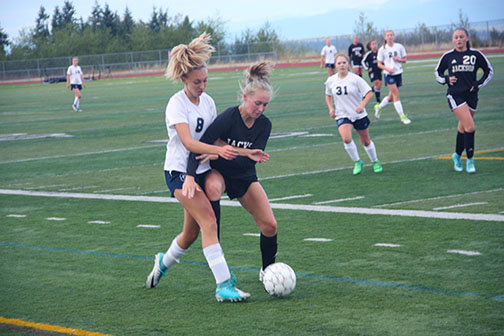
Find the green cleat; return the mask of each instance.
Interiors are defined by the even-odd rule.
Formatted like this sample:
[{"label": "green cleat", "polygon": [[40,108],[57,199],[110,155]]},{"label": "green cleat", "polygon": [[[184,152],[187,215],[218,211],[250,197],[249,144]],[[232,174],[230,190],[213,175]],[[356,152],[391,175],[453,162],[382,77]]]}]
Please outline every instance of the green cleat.
[{"label": "green cleat", "polygon": [[452,158],[454,165],[454,170],[457,172],[461,172],[463,171],[463,167],[461,157],[462,156],[456,153],[454,153],[452,154]]},{"label": "green cleat", "polygon": [[411,123],[411,121],[408,117],[407,115],[404,115],[400,117],[400,121],[404,124],[407,125]]},{"label": "green cleat", "polygon": [[374,106],[375,114],[375,118],[378,119],[380,118],[381,110],[380,106],[379,104],[375,104]]},{"label": "green cleat", "polygon": [[374,173],[381,173],[383,170],[381,163],[380,164],[379,160],[375,160],[377,161],[373,162],[373,169]]},{"label": "green cleat", "polygon": [[363,165],[363,161],[362,160],[358,160],[357,162],[356,160],[354,164],[353,175],[357,175],[361,173]]}]

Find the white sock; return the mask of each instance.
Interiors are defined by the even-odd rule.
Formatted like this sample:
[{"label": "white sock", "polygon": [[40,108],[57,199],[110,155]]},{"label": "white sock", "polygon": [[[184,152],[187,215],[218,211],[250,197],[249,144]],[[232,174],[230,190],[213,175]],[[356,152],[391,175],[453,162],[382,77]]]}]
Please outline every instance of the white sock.
[{"label": "white sock", "polygon": [[388,95],[387,97],[386,97],[382,100],[380,104],[380,108],[383,108],[388,105],[389,101]]},{"label": "white sock", "polygon": [[348,144],[344,143],[344,145],[345,149],[350,157],[351,157],[352,161],[359,161],[360,159],[357,149],[357,148],[353,140]]},{"label": "white sock", "polygon": [[202,250],[208,263],[211,269],[217,284],[221,283],[227,280],[231,277],[229,269],[226,260],[225,260],[223,251],[219,243],[217,243],[207,247]]},{"label": "white sock", "polygon": [[372,140],[368,146],[364,146],[364,148],[371,162],[374,162],[378,160],[375,146]]},{"label": "white sock", "polygon": [[396,101],[393,103],[396,110],[396,111],[401,118],[404,114],[402,105],[400,101]]},{"label": "white sock", "polygon": [[79,108],[80,100],[80,98],[76,98],[74,102],[74,104],[75,104],[77,108]]},{"label": "white sock", "polygon": [[172,242],[169,248],[163,257],[162,264],[167,268],[168,268],[176,262],[180,262],[179,261],[188,250],[189,249],[183,249],[178,245],[177,240],[177,236]]},{"label": "white sock", "polygon": [[74,102],[73,104],[76,105],[78,103],[79,99],[80,98],[75,97]]}]

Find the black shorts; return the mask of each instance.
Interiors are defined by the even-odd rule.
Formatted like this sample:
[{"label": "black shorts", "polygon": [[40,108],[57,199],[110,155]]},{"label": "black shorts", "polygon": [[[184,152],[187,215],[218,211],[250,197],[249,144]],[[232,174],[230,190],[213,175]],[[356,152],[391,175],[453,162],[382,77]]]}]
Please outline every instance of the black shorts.
[{"label": "black shorts", "polygon": [[[182,187],[186,177],[186,173],[184,173],[177,171],[165,171],[165,177],[166,183],[171,193],[171,196],[174,197],[174,192],[178,189],[182,189]],[[205,179],[210,170],[209,170],[201,174],[197,174],[195,178],[196,183],[202,188],[204,189],[204,185]]]},{"label": "black shorts", "polygon": [[353,122],[350,119],[346,118],[338,119],[337,122],[337,126],[339,127],[344,124],[352,124],[355,129],[358,130],[364,130],[368,128],[370,124],[370,120],[367,116],[365,117],[357,120]]},{"label": "black shorts", "polygon": [[226,188],[226,192],[230,199],[239,198],[243,196],[248,190],[251,184],[258,181],[258,177],[254,175],[249,177],[237,179],[235,178],[228,178],[223,176],[225,182]]},{"label": "black shorts", "polygon": [[335,69],[333,68],[335,68],[335,64],[333,63],[326,63],[325,66],[327,68]]},{"label": "black shorts", "polygon": [[362,68],[362,59],[352,59],[351,62],[351,66],[354,68]]},{"label": "black shorts", "polygon": [[371,82],[372,82],[376,80],[382,80],[382,72],[380,71],[373,71],[368,73]]},{"label": "black shorts", "polygon": [[70,85],[70,89],[72,92],[75,88],[76,89],[82,90],[82,85],[80,84],[72,84]]},{"label": "black shorts", "polygon": [[397,87],[401,87],[402,85],[402,74],[397,74],[399,75],[385,75],[385,83],[386,85],[395,84]]},{"label": "black shorts", "polygon": [[457,108],[465,104],[467,104],[470,110],[475,111],[477,110],[478,96],[478,94],[476,93],[467,92],[462,94],[452,95],[448,94],[447,96],[448,104],[450,108],[452,111]]}]

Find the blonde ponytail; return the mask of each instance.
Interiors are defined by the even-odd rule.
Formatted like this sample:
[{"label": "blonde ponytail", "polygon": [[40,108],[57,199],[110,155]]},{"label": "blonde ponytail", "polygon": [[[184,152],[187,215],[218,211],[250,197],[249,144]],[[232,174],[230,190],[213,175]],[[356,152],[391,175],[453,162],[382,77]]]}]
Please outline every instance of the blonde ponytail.
[{"label": "blonde ponytail", "polygon": [[242,82],[240,86],[242,95],[244,94],[248,95],[252,95],[256,90],[261,89],[269,92],[272,99],[273,93],[273,89],[269,79],[271,75],[272,69],[272,63],[264,61],[252,65],[246,70],[244,72],[244,77]]}]

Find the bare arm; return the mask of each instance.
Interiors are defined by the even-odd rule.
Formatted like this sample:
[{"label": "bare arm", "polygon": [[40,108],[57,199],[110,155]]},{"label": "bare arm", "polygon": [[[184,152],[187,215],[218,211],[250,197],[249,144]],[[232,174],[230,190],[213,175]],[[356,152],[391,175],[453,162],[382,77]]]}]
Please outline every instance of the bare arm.
[{"label": "bare arm", "polygon": [[81,74],[81,79],[83,87],[86,88],[86,85],[85,80],[83,74]]},{"label": "bare arm", "polygon": [[[248,149],[237,147],[233,147],[234,149],[238,151],[238,155],[247,157],[252,160],[261,163],[265,162],[269,160],[269,155],[262,150],[260,149]],[[227,145],[223,140],[219,139],[217,140],[216,140],[214,144],[218,146],[225,146]]]},{"label": "bare arm", "polygon": [[335,117],[335,111],[332,102],[332,97],[328,95],[326,95],[326,98],[325,96],[327,107],[328,105],[329,113],[330,117],[334,119]]},{"label": "bare arm", "polygon": [[66,79],[67,84],[67,88],[71,87],[70,86],[70,75],[67,74]]},{"label": "bare arm", "polygon": [[364,109],[367,104],[368,104],[371,99],[373,95],[372,90],[368,91],[360,105],[356,108],[356,112],[359,113],[361,113]]}]

